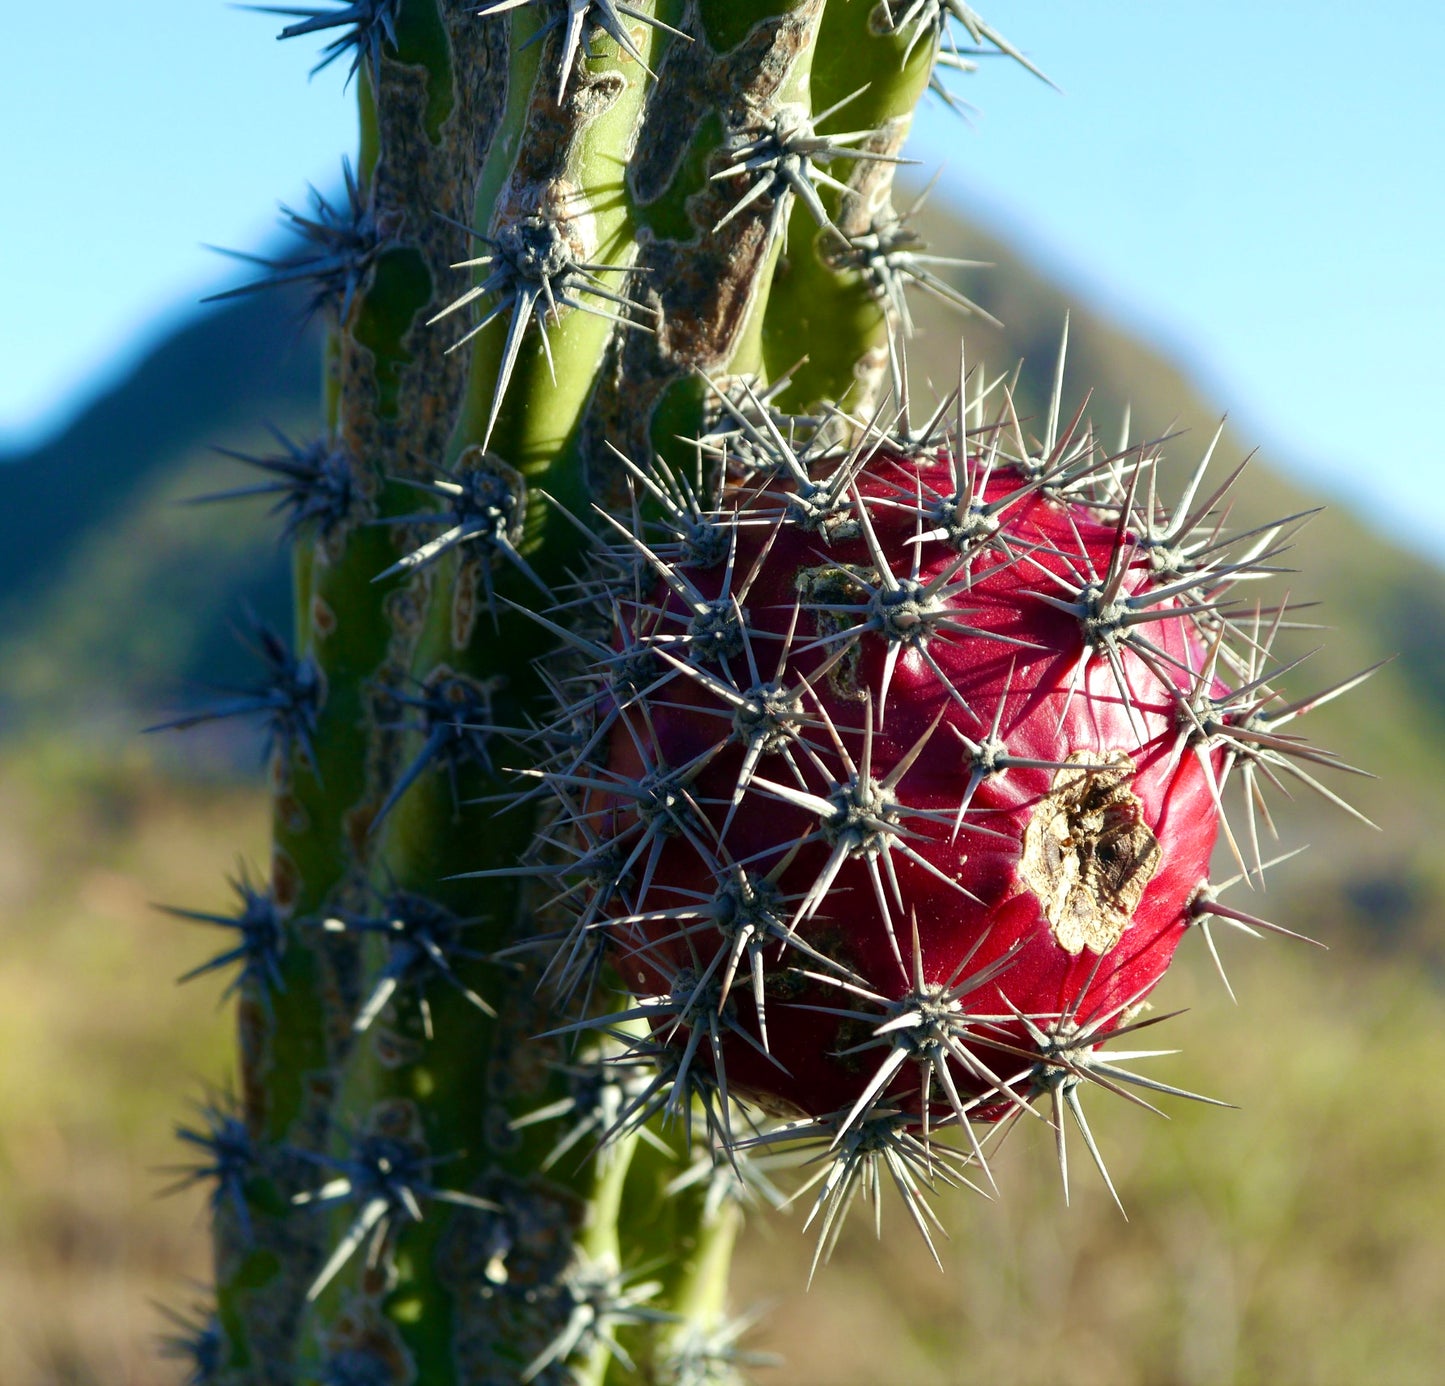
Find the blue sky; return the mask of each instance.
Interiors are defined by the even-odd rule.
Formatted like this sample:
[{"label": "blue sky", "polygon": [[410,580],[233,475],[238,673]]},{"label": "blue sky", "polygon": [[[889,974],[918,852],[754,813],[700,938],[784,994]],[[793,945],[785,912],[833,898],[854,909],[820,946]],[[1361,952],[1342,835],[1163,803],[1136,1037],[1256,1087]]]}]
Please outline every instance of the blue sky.
[{"label": "blue sky", "polygon": [[[1078,296],[1141,330],[1189,367],[1246,436],[1404,541],[1445,557],[1445,448],[1440,438],[1445,232],[1445,0],[1194,0],[976,0],[977,6],[1066,89],[1060,97],[1007,63],[993,61],[959,87],[980,110],[968,127],[930,100],[909,151],[930,167],[946,165],[940,191],[1018,242]],[[236,271],[203,245],[255,246],[273,231],[277,201],[302,205],[308,181],[331,187],[356,137],[351,102],[341,94],[344,65],[307,81],[317,44],[274,41],[281,21],[209,0],[73,0],[60,27],[55,6],[23,5],[6,18],[8,70],[0,92],[0,188],[0,443],[38,439],[187,313],[203,293],[236,282]]]}]

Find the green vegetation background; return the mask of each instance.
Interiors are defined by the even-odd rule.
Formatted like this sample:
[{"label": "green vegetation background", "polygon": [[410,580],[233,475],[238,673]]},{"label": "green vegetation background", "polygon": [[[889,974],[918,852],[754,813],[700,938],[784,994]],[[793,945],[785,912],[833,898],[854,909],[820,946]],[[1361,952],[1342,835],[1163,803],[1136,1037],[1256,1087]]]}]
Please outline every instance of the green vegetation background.
[{"label": "green vegetation background", "polygon": [[[809,1247],[798,1212],[752,1225],[735,1280],[738,1302],[772,1301],[757,1340],[789,1363],[763,1378],[806,1386],[959,1383],[1436,1383],[1445,1359],[1445,1113],[1433,1085],[1445,1068],[1445,860],[1445,584],[1441,572],[1366,531],[1339,502],[1297,542],[1288,584],[1332,629],[1298,637],[1296,652],[1324,643],[1287,684],[1305,693],[1392,653],[1400,656],[1362,689],[1309,719],[1311,737],[1380,776],[1342,787],[1384,830],[1375,835],[1312,798],[1278,805],[1284,850],[1309,841],[1312,850],[1273,873],[1268,896],[1238,903],[1329,942],[1332,952],[1226,936],[1220,942],[1240,1003],[1232,1006],[1199,940],[1192,940],[1156,997],[1184,1054],[1157,1064],[1161,1077],[1240,1104],[1233,1113],[1169,1104],[1169,1121],[1095,1102],[1090,1114],[1131,1218],[1125,1222],[1087,1170],[1064,1208],[1046,1130],[1020,1129],[998,1164],[1002,1199],[945,1198],[946,1273],[937,1274],[897,1204],[885,1204],[882,1248],[859,1216],[810,1294],[803,1291]],[[316,349],[285,302],[235,305],[179,331],[57,441],[0,469],[0,943],[0,1305],[0,1383],[11,1386],[151,1385],[181,1378],[156,1356],[157,1300],[180,1307],[203,1296],[208,1252],[202,1191],[160,1198],[188,1102],[227,1082],[231,1034],[218,978],[177,989],[171,980],[209,955],[215,938],[154,911],[152,902],[223,908],[227,873],[266,858],[266,815],[254,739],[225,731],[143,740],[135,729],[212,683],[246,678],[228,629],[247,603],[285,627],[285,561],[259,503],[189,509],[176,502],[246,479],[208,444],[264,451],[266,419],[304,438],[315,421]],[[1171,364],[1114,326],[1074,306],[1069,398],[1095,387],[1090,412],[1110,439],[1128,399],[1136,438],[1186,429],[1167,449],[1176,478],[1200,455],[1217,417]],[[966,324],[970,353],[1001,369],[1023,356],[1022,411],[1037,413],[1055,353],[1066,296],[977,229],[936,212],[930,232],[937,249],[996,262],[964,285],[1008,330]],[[920,393],[955,373],[958,324],[925,310],[912,362]],[[1239,488],[1238,526],[1313,505],[1260,460]],[[1370,457],[1372,393],[1341,396],[1340,447]],[[1226,432],[1215,473],[1239,460],[1249,443]]]}]

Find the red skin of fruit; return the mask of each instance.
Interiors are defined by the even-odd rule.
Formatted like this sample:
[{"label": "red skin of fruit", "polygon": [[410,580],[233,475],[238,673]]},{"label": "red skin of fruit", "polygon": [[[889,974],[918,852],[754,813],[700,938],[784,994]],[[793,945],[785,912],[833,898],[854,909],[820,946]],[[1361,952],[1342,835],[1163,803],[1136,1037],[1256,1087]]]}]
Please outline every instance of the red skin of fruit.
[{"label": "red skin of fruit", "polygon": [[[1142,633],[1165,657],[1146,661],[1128,647],[1119,654],[1133,701],[1132,717],[1102,654],[1074,676],[1085,642],[1080,620],[1037,595],[1071,598],[1064,585],[1106,574],[1120,538],[1115,523],[1082,504],[1032,494],[1005,511],[1001,534],[1017,559],[988,546],[953,581],[972,583],[947,601],[967,626],[1029,645],[940,630],[925,647],[967,706],[951,696],[917,648],[904,646],[892,674],[881,728],[876,725],[889,638],[874,629],[862,633],[853,690],[869,690],[873,712],[872,777],[882,781],[942,717],[895,791],[905,807],[946,812],[946,822],[903,816],[909,844],[968,895],[894,851],[902,911],[883,878],[899,948],[911,974],[915,920],[924,981],[942,985],[977,973],[1019,945],[1002,975],[958,997],[966,1015],[995,1018],[971,1027],[967,1047],[1025,1097],[1034,1045],[1012,1012],[1022,1012],[1047,1031],[1063,1013],[1083,1024],[1104,1016],[1100,1037],[1126,1020],[1164,973],[1188,924],[1190,903],[1207,878],[1218,813],[1196,755],[1178,753],[1181,718],[1176,694],[1205,663],[1205,640],[1186,614],[1143,624]],[[1055,769],[1015,767],[979,782],[956,840],[953,820],[969,780],[970,758],[951,727],[978,743],[990,730],[1001,698],[1000,737],[1010,755],[1049,761],[1127,752],[1132,810],[1158,841],[1158,860],[1117,943],[1102,953],[1064,948],[1019,866],[1024,829],[1055,782]],[[729,1090],[749,1094],[773,1110],[818,1116],[850,1109],[889,1048],[838,1054],[867,1040],[886,1014],[853,994],[787,971],[818,964],[776,945],[767,953],[769,1058],[739,1034],[724,1032],[723,1053]],[[714,887],[719,863],[738,862],[765,874],[820,825],[818,814],[755,782],[727,821],[744,749],[733,741],[689,783],[718,841],[710,861],[682,835],[663,839],[640,913],[687,907]],[[831,562],[874,568],[862,538],[824,542],[818,533],[778,522],[779,500],[766,488],[738,503],[740,515],[766,514],[770,523],[740,526],[732,583],[734,594],[771,538],[744,602],[759,672],[770,679],[795,610],[798,572]],[[646,773],[640,743],[652,765],[682,766],[720,743],[732,727],[716,694],[681,672],[624,715],[612,734],[609,771],[624,778]],[[871,462],[857,484],[893,574],[908,575],[919,551],[918,578],[925,583],[958,556],[943,539],[911,543],[930,523],[917,517],[917,502],[953,495],[952,470],[945,456],[885,457]],[[892,1001],[910,992],[864,860],[846,860],[817,912],[798,924],[798,934]],[[798,619],[784,682],[810,677],[817,697],[804,699],[804,737],[826,769],[797,754],[810,793],[823,796],[848,774],[823,725],[825,711],[855,765],[861,764],[869,704],[846,696],[819,670],[834,646],[818,644],[813,612]],[[677,970],[706,963],[725,942],[711,923],[680,940],[675,919],[613,926],[621,979],[640,996],[667,993]],[[815,881],[833,849],[819,840],[797,850],[776,883],[796,903]],[[672,636],[684,631],[691,612],[661,581],[636,627]],[[954,1064],[959,1090],[985,1121],[1013,1109]],[[619,796],[590,810],[604,833],[636,834],[634,806]],[[758,1035],[745,958],[727,1003],[737,1026]],[[889,1100],[916,1107],[920,1068],[910,1061],[887,1088]],[[1121,596],[1151,587],[1146,556],[1125,536],[1130,557]],[[743,656],[700,667],[747,690],[753,680]],[[683,570],[705,598],[721,594],[724,568]],[[756,776],[784,786],[796,782],[781,755],[768,754]],[[993,501],[1019,488],[1020,475],[1000,469],[978,499]],[[876,1022],[844,1021],[820,1008],[876,1014]]]}]

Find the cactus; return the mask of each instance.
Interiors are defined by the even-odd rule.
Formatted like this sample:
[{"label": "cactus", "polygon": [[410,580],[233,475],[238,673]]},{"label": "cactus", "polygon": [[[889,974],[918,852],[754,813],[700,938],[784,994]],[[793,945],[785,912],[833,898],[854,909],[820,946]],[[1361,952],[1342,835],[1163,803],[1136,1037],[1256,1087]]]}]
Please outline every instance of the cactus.
[{"label": "cactus", "polygon": [[[178,1315],[165,1347],[202,1383],[722,1382],[765,1362],[728,1308],[727,1264],[746,1206],[784,1199],[768,1173],[776,1146],[819,1145],[813,1212],[825,1254],[857,1192],[873,1197],[885,1170],[928,1238],[935,1185],[989,1181],[989,1125],[1039,1112],[1062,1133],[1070,1115],[1102,1169],[1077,1090],[1179,1092],[1100,1046],[1140,1031],[1145,997],[1190,929],[1274,927],[1221,901],[1207,870],[1218,821],[1248,878],[1264,873],[1257,810],[1266,784],[1348,766],[1284,729],[1307,705],[1276,698],[1269,647],[1288,609],[1249,603],[1295,523],[1229,537],[1216,494],[1197,500],[1208,453],[1173,510],[1156,500],[1153,447],[1101,451],[1081,417],[1062,418],[1062,367],[1042,437],[1026,435],[1005,383],[962,370],[954,399],[917,426],[905,406],[909,289],[971,309],[890,197],[913,107],[981,46],[1024,57],[959,0],[334,0],[328,5],[262,8],[348,66],[362,116],[359,160],[343,164],[344,198],[284,214],[302,245],[232,293],[303,281],[328,319],[324,438],[238,459],[260,478],[200,499],[269,498],[294,555],[295,630],[253,629],[266,678],[192,717],[256,715],[267,729],[275,840],[266,884],[240,873],[238,913],[174,912],[233,933],[203,973],[228,972],[239,1024],[238,1094],[203,1102],[178,1183],[210,1182],[215,1248],[215,1312]],[[1236,832],[1221,815],[1229,782],[1244,784],[1247,818]]]}]

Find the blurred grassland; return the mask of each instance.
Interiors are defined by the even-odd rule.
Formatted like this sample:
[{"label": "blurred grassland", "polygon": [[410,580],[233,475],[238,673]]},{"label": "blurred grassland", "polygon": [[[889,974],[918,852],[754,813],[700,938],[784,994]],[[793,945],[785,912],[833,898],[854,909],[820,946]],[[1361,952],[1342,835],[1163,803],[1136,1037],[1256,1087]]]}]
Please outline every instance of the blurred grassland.
[{"label": "blurred grassland", "polygon": [[[772,1300],[756,1344],[785,1354],[788,1366],[761,1379],[810,1385],[997,1383],[1436,1383],[1445,1357],[1445,1111],[1431,1090],[1445,1066],[1445,993],[1413,955],[1344,945],[1327,954],[1285,941],[1221,937],[1240,1005],[1232,1007],[1199,940],[1190,939],[1155,1002],[1189,1012],[1152,1033],[1184,1054],[1139,1065],[1167,1081],[1240,1104],[1226,1112],[1163,1098],[1167,1121],[1092,1091],[1086,1106],[1131,1220],[1119,1216],[1077,1140],[1072,1141],[1073,1208],[1063,1206],[1048,1128],[1031,1121],[1014,1130],[994,1162],[1003,1197],[991,1204],[962,1190],[937,1200],[949,1232],[940,1276],[894,1197],[886,1197],[881,1246],[860,1204],[833,1261],[804,1292],[811,1239],[802,1233],[803,1208],[754,1222],[734,1282],[738,1304]],[[161,1320],[148,1301],[185,1305],[208,1270],[203,1191],[157,1199],[166,1166],[184,1158],[171,1136],[188,1098],[228,1079],[230,1031],[219,977],[176,988],[171,980],[215,951],[213,933],[154,911],[156,899],[203,909],[227,906],[223,879],[240,857],[263,860],[266,835],[264,796],[225,780],[167,774],[144,743],[105,763],[48,743],[6,750],[0,768],[0,911],[6,959],[0,977],[0,1275],[0,1381],[7,1386],[158,1386],[181,1378],[154,1354]],[[1285,867],[1270,898],[1276,919],[1339,942],[1341,915],[1290,890]]]}]

